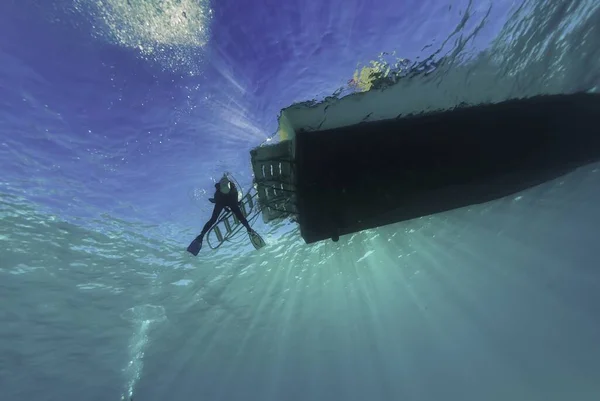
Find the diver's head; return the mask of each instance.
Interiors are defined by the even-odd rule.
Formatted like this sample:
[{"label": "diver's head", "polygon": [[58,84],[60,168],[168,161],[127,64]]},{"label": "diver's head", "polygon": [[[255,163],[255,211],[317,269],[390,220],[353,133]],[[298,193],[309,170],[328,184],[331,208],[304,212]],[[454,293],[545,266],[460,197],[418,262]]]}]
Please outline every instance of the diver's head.
[{"label": "diver's head", "polygon": [[220,190],[223,194],[227,194],[230,192],[231,188],[231,184],[227,176],[225,175],[224,174],[219,183],[219,185]]}]

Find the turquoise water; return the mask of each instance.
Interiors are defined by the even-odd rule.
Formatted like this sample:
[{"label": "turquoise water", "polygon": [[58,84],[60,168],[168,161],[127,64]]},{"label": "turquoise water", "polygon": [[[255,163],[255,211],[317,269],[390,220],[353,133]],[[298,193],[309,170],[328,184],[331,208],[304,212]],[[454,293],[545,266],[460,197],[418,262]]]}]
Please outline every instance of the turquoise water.
[{"label": "turquoise water", "polygon": [[136,400],[595,400],[600,392],[600,321],[596,318],[600,294],[597,239],[599,219],[598,165],[590,165],[564,177],[509,198],[342,237],[339,241],[305,245],[293,223],[256,224],[269,246],[257,252],[243,241],[213,252],[206,247],[196,259],[184,250],[209,216],[212,181],[227,169],[246,187],[251,181],[248,151],[274,134],[278,110],[300,100],[321,99],[347,84],[356,69],[386,51],[400,57],[445,60],[434,72],[404,80],[397,101],[407,113],[462,102],[477,103],[542,93],[598,92],[600,6],[595,1],[511,2],[302,3],[205,3],[181,0],[158,3],[78,0],[42,6],[32,2],[8,2],[0,7],[0,355],[1,400],[115,400],[132,396]]}]

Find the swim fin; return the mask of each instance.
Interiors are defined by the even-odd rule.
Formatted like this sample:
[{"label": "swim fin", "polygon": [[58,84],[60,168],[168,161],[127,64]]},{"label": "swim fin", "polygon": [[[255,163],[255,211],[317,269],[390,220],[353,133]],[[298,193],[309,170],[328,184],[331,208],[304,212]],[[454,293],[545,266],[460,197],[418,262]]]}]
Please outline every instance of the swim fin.
[{"label": "swim fin", "polygon": [[260,235],[254,231],[249,231],[248,234],[253,246],[254,246],[256,250],[260,249],[266,245],[266,244]]},{"label": "swim fin", "polygon": [[202,242],[196,239],[195,240],[191,242],[187,249],[187,251],[194,255],[195,256],[197,256],[202,247]]}]

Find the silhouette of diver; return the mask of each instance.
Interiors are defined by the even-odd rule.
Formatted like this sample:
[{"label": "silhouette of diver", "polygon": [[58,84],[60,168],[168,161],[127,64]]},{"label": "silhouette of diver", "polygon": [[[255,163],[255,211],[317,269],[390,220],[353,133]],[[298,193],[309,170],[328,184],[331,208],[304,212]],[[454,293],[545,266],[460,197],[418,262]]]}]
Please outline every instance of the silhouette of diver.
[{"label": "silhouette of diver", "polygon": [[201,232],[188,247],[186,250],[195,256],[197,256],[202,247],[203,238],[205,235],[216,222],[221,212],[225,208],[230,209],[241,223],[245,226],[249,234],[254,234],[254,231],[250,226],[246,218],[241,211],[238,201],[238,190],[234,183],[230,181],[226,174],[224,174],[220,181],[215,184],[216,191],[213,198],[208,199],[215,204],[211,218],[204,226]]}]

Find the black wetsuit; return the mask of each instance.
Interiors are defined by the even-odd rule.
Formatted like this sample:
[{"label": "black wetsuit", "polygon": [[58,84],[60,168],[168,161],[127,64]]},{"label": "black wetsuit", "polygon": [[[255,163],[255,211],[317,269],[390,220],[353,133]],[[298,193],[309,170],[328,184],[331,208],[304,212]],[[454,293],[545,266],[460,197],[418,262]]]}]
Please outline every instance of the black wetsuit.
[{"label": "black wetsuit", "polygon": [[200,235],[195,239],[201,242],[204,236],[216,222],[222,210],[226,207],[230,209],[241,223],[245,226],[248,231],[252,231],[252,230],[247,220],[244,216],[240,208],[238,201],[238,191],[233,182],[230,182],[230,192],[227,194],[222,193],[219,189],[219,183],[215,184],[216,191],[214,197],[214,202],[215,204],[211,218],[205,225]]}]

